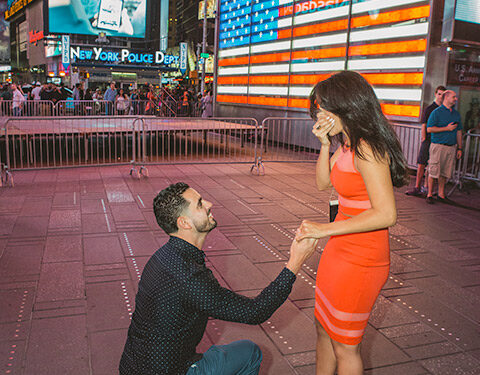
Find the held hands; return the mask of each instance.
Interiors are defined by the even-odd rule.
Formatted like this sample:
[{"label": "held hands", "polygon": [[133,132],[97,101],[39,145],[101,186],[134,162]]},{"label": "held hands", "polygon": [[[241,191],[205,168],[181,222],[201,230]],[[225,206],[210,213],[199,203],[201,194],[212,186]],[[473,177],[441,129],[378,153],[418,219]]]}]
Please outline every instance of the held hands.
[{"label": "held hands", "polygon": [[328,135],[329,131],[333,128],[335,124],[335,120],[329,116],[323,113],[319,113],[317,118],[317,122],[314,124],[312,132],[320,141],[322,145],[329,146],[330,142]]},{"label": "held hands", "polygon": [[307,238],[300,241],[294,240],[293,241],[290,248],[290,258],[286,266],[289,269],[294,273],[297,274],[301,268],[303,264],[315,251],[318,243],[318,239]]},{"label": "held hands", "polygon": [[318,239],[323,238],[328,236],[327,229],[327,224],[323,224],[317,223],[307,220],[303,220],[300,226],[297,230],[295,239],[298,241],[308,238]]}]

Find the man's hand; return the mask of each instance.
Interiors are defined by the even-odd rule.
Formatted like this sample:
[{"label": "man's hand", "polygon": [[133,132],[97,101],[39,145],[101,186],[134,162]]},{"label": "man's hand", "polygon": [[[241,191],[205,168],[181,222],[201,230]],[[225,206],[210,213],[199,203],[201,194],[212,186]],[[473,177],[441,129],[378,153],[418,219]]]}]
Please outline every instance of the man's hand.
[{"label": "man's hand", "polygon": [[301,241],[293,240],[290,249],[290,257],[286,267],[291,270],[295,274],[297,274],[301,268],[303,264],[315,251],[318,243],[318,239],[307,238]]},{"label": "man's hand", "polygon": [[457,123],[453,122],[449,123],[445,128],[446,131],[452,131],[456,129],[458,125]]},{"label": "man's hand", "polygon": [[457,159],[461,159],[462,155],[462,153],[463,153],[461,149],[458,149],[456,153],[456,157]]}]

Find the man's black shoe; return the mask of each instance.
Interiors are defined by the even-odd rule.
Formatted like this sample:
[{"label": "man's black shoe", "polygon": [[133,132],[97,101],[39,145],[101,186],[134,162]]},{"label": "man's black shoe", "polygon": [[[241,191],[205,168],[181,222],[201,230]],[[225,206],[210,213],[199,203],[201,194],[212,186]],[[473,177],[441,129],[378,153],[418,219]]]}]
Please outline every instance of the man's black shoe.
[{"label": "man's black shoe", "polygon": [[426,198],[426,202],[429,204],[434,204],[435,202],[432,196],[427,196]]},{"label": "man's black shoe", "polygon": [[453,201],[451,200],[447,197],[441,198],[443,197],[438,196],[437,199],[439,202],[447,204],[453,204]]}]

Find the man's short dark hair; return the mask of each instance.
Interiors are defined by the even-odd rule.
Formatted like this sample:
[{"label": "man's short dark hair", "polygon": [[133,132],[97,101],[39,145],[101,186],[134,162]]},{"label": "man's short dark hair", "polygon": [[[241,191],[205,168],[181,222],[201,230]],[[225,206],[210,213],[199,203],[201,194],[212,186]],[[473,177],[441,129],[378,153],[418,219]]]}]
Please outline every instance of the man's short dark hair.
[{"label": "man's short dark hair", "polygon": [[442,85],[438,86],[435,90],[435,94],[436,93],[441,90],[442,91],[446,91],[447,89]]},{"label": "man's short dark hair", "polygon": [[158,225],[168,234],[178,231],[177,220],[183,210],[187,207],[189,203],[182,195],[189,187],[189,185],[179,181],[178,183],[172,184],[158,193],[158,194],[153,201],[153,209]]}]

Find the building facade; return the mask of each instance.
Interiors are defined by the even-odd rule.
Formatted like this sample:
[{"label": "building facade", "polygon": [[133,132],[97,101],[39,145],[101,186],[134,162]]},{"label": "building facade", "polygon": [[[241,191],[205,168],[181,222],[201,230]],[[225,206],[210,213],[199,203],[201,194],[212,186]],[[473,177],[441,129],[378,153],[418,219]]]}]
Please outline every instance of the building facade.
[{"label": "building facade", "polygon": [[[383,111],[391,120],[405,122],[419,122],[423,106],[427,105],[433,100],[433,91],[438,84],[447,85],[461,93],[465,85],[459,86],[454,77],[455,60],[470,57],[472,66],[469,71],[475,71],[472,65],[478,64],[479,46],[469,41],[463,41],[463,46],[454,41],[446,42],[442,36],[442,23],[449,0],[398,0],[394,1],[362,0],[297,1],[287,0],[218,0],[218,61],[216,102],[217,116],[238,116],[247,113],[259,119],[271,116],[284,117],[307,116],[309,104],[308,99],[314,84],[335,72],[345,69],[358,71],[371,83],[381,103]],[[457,0],[456,3],[469,3],[472,10],[480,8],[479,0]]]}]

